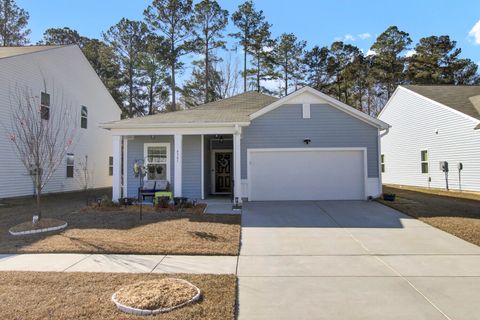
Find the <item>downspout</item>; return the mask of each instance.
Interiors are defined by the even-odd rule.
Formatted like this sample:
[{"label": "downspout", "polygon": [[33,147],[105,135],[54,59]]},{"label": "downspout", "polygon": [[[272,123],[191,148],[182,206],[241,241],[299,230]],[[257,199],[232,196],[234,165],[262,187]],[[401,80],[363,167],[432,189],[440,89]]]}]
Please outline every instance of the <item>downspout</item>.
[{"label": "downspout", "polygon": [[[382,175],[381,168],[381,138],[382,138],[388,134],[389,132],[390,127],[385,128],[387,129],[379,129],[379,132],[377,140],[378,156],[378,192],[377,196],[380,197],[383,191]],[[382,133],[380,132],[385,131]]]}]

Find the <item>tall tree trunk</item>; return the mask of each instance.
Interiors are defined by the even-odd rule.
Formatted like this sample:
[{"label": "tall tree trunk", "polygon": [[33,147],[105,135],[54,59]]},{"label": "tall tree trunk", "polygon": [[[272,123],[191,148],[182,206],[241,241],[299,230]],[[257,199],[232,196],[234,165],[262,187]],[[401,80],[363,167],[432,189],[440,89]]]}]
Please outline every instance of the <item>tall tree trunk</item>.
[{"label": "tall tree trunk", "polygon": [[286,53],[285,55],[285,75],[284,84],[285,86],[284,91],[284,95],[287,96],[288,92],[288,58]]},{"label": "tall tree trunk", "polygon": [[257,58],[257,92],[260,92],[260,55],[258,55]]},{"label": "tall tree trunk", "polygon": [[152,82],[150,83],[149,94],[149,115],[150,115],[154,114],[153,109],[153,86],[154,86]]},{"label": "tall tree trunk", "polygon": [[175,46],[174,39],[172,35],[171,40],[171,84],[172,100],[172,104],[171,111],[176,111],[176,90],[175,71],[176,61]]},{"label": "tall tree trunk", "polygon": [[243,73],[244,81],[244,92],[248,91],[247,90],[247,69],[246,71],[247,65],[247,47],[248,46],[244,45],[244,75]]},{"label": "tall tree trunk", "polygon": [[206,36],[205,47],[205,98],[204,102],[206,103],[210,102],[209,97],[209,54],[208,41]]}]

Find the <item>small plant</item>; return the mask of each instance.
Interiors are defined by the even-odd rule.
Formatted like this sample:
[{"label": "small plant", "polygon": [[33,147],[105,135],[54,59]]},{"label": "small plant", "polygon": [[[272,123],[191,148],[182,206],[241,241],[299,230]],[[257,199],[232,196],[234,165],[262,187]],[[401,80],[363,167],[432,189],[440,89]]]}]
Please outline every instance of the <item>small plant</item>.
[{"label": "small plant", "polygon": [[109,196],[105,195],[104,194],[100,200],[100,207],[114,207],[115,205],[115,204],[111,199]]},{"label": "small plant", "polygon": [[160,197],[158,198],[157,207],[162,208],[167,208],[169,207],[170,199],[169,197]]}]

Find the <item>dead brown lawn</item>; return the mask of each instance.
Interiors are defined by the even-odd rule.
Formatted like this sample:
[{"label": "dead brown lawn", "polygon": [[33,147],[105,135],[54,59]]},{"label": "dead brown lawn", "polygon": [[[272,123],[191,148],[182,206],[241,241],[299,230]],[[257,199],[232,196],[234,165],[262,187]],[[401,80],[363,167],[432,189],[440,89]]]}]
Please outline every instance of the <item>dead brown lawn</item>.
[{"label": "dead brown lawn", "polygon": [[161,213],[146,209],[140,222],[137,209],[119,209],[104,211],[99,211],[94,209],[80,210],[84,205],[84,200],[81,194],[72,193],[45,197],[43,213],[44,217],[55,218],[68,222],[68,228],[61,232],[21,236],[13,236],[9,234],[8,229],[17,224],[30,220],[34,207],[33,199],[21,199],[2,201],[8,205],[0,208],[0,253],[67,253],[103,253],[158,254],[215,255],[237,255],[239,250],[240,226],[240,217],[236,215],[220,215],[165,213]]},{"label": "dead brown lawn", "polygon": [[141,317],[126,314],[119,311],[111,301],[111,295],[121,288],[136,282],[171,277],[183,278],[201,289],[202,295],[200,301],[155,317],[160,320],[187,319],[234,319],[236,292],[236,277],[232,275],[194,275],[184,274],[178,275],[142,274],[87,273],[0,272],[0,319],[26,319],[30,320],[49,319],[74,319],[78,320],[95,319],[109,320],[136,319]]},{"label": "dead brown lawn", "polygon": [[382,203],[440,229],[472,243],[480,246],[480,196],[474,193],[449,192],[440,190],[432,190],[417,188],[384,186],[383,191],[387,193],[395,193],[397,199],[393,202],[378,200]]}]

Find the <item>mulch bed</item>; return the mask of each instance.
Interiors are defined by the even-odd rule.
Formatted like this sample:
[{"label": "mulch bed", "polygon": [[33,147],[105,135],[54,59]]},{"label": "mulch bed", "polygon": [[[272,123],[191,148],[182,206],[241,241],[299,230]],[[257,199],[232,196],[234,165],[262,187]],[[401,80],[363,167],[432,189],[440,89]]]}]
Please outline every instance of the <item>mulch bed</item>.
[{"label": "mulch bed", "polygon": [[396,194],[396,200],[392,202],[380,199],[378,201],[384,204],[422,221],[474,244],[480,245],[480,201],[476,200],[479,195],[471,194],[451,193],[445,194],[442,191],[434,190],[430,194],[428,189],[419,190],[400,188],[396,188],[389,186],[384,186],[383,191]]},{"label": "mulch bed", "polygon": [[20,272],[0,272],[0,319],[29,319],[33,320],[48,319],[56,319],[60,320],[73,319],[79,320],[96,319],[109,320],[142,319],[142,317],[126,314],[118,310],[111,300],[112,294],[121,288],[140,281],[148,281],[170,277],[182,278],[202,289],[202,297],[199,301],[160,315],[153,318],[149,317],[145,319],[159,319],[163,320],[184,319],[234,319],[236,292],[236,277],[232,275],[197,275],[183,274],[179,275],[141,274],[89,273]]},{"label": "mulch bed", "polygon": [[49,196],[44,199],[43,214],[44,218],[53,218],[68,221],[68,228],[60,232],[45,233],[21,236],[11,236],[7,229],[22,222],[30,220],[35,208],[33,199],[8,200],[9,207],[0,208],[0,253],[112,253],[135,254],[174,254],[197,255],[237,255],[239,251],[240,231],[240,216],[234,215],[217,215],[190,213],[172,213],[158,212],[150,206],[146,206],[143,215],[143,220],[139,220],[139,212],[135,206],[115,208],[111,210],[101,210],[90,208],[85,209],[85,199],[79,194]]}]

